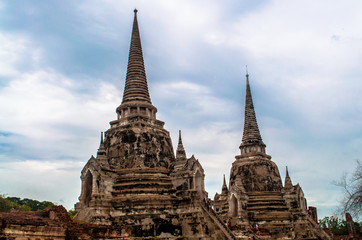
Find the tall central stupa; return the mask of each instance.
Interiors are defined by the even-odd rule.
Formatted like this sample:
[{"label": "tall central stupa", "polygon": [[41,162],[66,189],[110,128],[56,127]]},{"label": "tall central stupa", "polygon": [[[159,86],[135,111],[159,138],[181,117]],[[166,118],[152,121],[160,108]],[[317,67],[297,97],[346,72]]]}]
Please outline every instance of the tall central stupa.
[{"label": "tall central stupa", "polygon": [[136,219],[145,215],[157,216],[163,214],[173,214],[172,206],[177,204],[177,198],[174,194],[173,186],[170,176],[171,166],[175,159],[171,139],[168,131],[163,128],[164,123],[156,118],[157,108],[153,106],[150,98],[144,64],[137,18],[137,10],[135,10],[125,87],[122,103],[117,109],[117,120],[110,122],[110,128],[105,132],[104,141],[103,136],[96,158],[91,158],[82,172],[82,192],[76,207],[78,213],[77,218],[96,223],[110,224],[121,221],[130,220],[129,212],[133,212],[132,218]]},{"label": "tall central stupa", "polygon": [[129,55],[126,79],[122,103],[116,109],[117,119],[110,122],[110,127],[101,138],[100,146],[96,157],[91,157],[81,172],[82,187],[81,194],[75,208],[77,212],[75,219],[97,224],[118,226],[125,230],[123,237],[170,237],[225,239],[225,234],[231,236],[225,227],[216,222],[201,204],[201,200],[208,196],[204,188],[204,171],[200,163],[194,156],[187,158],[183,147],[180,133],[176,159],[175,157],[169,132],[163,128],[164,123],[156,118],[157,108],[152,104],[149,92],[144,63],[136,10],[134,10],[134,18]]}]

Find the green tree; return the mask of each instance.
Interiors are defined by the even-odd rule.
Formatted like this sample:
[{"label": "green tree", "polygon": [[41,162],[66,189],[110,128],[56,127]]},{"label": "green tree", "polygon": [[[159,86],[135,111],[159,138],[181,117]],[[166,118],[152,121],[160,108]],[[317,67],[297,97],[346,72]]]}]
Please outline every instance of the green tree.
[{"label": "green tree", "polygon": [[22,205],[21,200],[20,198],[16,197],[6,197],[6,199],[16,204],[21,205]]},{"label": "green tree", "polygon": [[42,201],[42,202],[35,200],[26,198],[22,199],[18,197],[6,197],[2,195],[0,195],[0,212],[9,212],[12,207],[21,211],[34,211],[43,210],[49,208],[50,208],[55,205],[51,202],[47,201]]},{"label": "green tree", "polygon": [[320,224],[322,228],[329,228],[335,236],[336,235],[347,235],[348,233],[348,231],[346,221],[343,220],[337,217],[333,216],[329,217],[327,216],[320,220],[319,219],[319,224]]},{"label": "green tree", "polygon": [[20,205],[22,206],[19,206],[16,208],[20,211],[31,211],[31,208],[29,206],[25,205]]},{"label": "green tree", "polygon": [[30,207],[30,211],[34,211],[43,210],[47,208],[50,208],[55,205],[51,202],[47,201],[42,201],[42,202],[35,200],[26,198],[22,199],[21,199],[17,197],[7,197],[7,199],[14,203],[18,204],[20,206],[26,206]]},{"label": "green tree", "polygon": [[2,195],[0,195],[0,212],[8,212],[13,208],[15,204],[8,200],[9,199],[4,198],[4,196]]},{"label": "green tree", "polygon": [[69,217],[73,219],[75,217],[76,213],[76,211],[74,210],[69,210],[68,213]]}]

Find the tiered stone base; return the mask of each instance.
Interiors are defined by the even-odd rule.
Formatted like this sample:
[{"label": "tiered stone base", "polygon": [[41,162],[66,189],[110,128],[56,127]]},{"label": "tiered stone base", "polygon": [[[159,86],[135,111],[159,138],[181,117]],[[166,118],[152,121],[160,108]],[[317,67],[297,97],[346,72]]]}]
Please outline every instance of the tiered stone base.
[{"label": "tiered stone base", "polygon": [[121,169],[117,170],[117,178],[113,187],[113,197],[111,201],[112,209],[110,213],[113,224],[117,224],[128,225],[132,227],[132,231],[131,235],[136,237],[151,236],[158,236],[167,233],[171,236],[179,236],[182,232],[181,225],[174,219],[178,218],[175,212],[180,200],[175,196],[171,179],[168,174],[168,170],[164,168],[140,168],[138,169]]},{"label": "tiered stone base", "polygon": [[280,192],[248,192],[249,199],[247,205],[247,209],[250,221],[285,221],[283,220],[289,221],[293,218]]},{"label": "tiered stone base", "polygon": [[171,179],[168,174],[168,170],[164,168],[150,168],[140,169],[121,169],[116,171],[118,176],[114,185],[112,195],[113,195],[112,204],[113,207],[122,211],[126,210],[131,207],[138,207],[139,204],[146,208],[167,208],[167,206],[172,205],[176,199],[174,196],[175,191],[173,187]]},{"label": "tiered stone base", "polygon": [[293,227],[292,220],[292,216],[281,193],[272,191],[263,191],[259,192],[248,192],[249,197],[246,210],[247,210],[250,223],[254,227],[258,224],[260,232],[274,237],[292,237]]}]

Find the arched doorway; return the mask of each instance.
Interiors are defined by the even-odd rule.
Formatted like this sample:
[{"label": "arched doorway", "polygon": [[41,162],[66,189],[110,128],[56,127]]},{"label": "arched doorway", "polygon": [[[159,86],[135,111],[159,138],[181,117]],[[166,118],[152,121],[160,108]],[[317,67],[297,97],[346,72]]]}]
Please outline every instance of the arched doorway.
[{"label": "arched doorway", "polygon": [[195,175],[195,187],[200,196],[203,197],[203,192],[202,175],[201,173],[198,169]]},{"label": "arched doorway", "polygon": [[233,194],[231,198],[230,205],[231,216],[235,217],[238,216],[238,201],[234,194]]},{"label": "arched doorway", "polygon": [[84,187],[84,201],[86,206],[89,206],[89,203],[91,199],[92,190],[93,186],[93,176],[90,171],[87,171],[85,178]]}]

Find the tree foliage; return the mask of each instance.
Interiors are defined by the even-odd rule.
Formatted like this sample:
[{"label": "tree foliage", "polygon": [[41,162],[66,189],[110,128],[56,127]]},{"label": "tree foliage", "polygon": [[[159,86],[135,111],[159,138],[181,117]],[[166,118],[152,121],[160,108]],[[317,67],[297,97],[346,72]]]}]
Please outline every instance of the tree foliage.
[{"label": "tree foliage", "polygon": [[357,220],[361,218],[362,212],[362,166],[361,162],[357,160],[357,165],[356,170],[352,174],[351,178],[345,173],[342,177],[340,181],[335,183],[335,185],[342,187],[345,193],[341,203],[342,203],[341,209],[338,211],[343,215],[348,212]]},{"label": "tree foliage", "polygon": [[47,208],[50,208],[55,205],[52,202],[44,201],[41,202],[36,200],[26,198],[22,199],[21,199],[17,197],[7,197],[8,200],[21,206],[26,205],[24,206],[29,206],[31,211],[43,210]]},{"label": "tree foliage", "polygon": [[348,231],[346,221],[344,221],[341,219],[337,217],[333,216],[329,217],[327,216],[320,220],[319,219],[320,226],[323,228],[327,228],[331,230],[334,235],[347,235],[348,233]]},{"label": "tree foliage", "polygon": [[9,212],[11,208],[12,209],[14,207],[14,203],[13,203],[7,199],[0,195],[0,212]]},{"label": "tree foliage", "polygon": [[74,210],[69,210],[68,213],[69,217],[73,219],[75,217],[76,213],[76,211]]},{"label": "tree foliage", "polygon": [[42,202],[35,200],[26,198],[22,199],[17,197],[6,197],[2,195],[0,195],[0,212],[8,212],[12,209],[16,209],[22,211],[34,211],[43,210],[51,207],[55,205],[51,202],[47,201],[42,201]]},{"label": "tree foliage", "polygon": [[[348,235],[348,233],[347,222],[344,220],[340,218],[333,216],[327,216],[320,220],[319,219],[319,223],[322,229],[323,228],[327,228],[331,230],[334,235],[338,235],[339,236],[344,235]],[[354,222],[354,228],[356,232],[359,232],[361,227],[361,224],[357,222]]]}]

